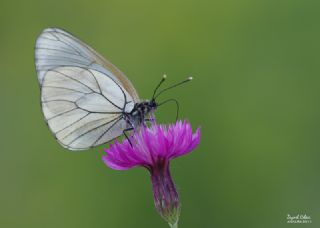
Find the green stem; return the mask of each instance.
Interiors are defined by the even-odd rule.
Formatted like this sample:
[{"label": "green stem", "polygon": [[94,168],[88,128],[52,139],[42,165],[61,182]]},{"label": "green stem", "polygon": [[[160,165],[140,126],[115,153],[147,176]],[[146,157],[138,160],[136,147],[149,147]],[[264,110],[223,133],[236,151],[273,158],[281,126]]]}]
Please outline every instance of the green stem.
[{"label": "green stem", "polygon": [[176,222],[175,224],[171,224],[169,223],[170,228],[178,228],[178,223]]}]

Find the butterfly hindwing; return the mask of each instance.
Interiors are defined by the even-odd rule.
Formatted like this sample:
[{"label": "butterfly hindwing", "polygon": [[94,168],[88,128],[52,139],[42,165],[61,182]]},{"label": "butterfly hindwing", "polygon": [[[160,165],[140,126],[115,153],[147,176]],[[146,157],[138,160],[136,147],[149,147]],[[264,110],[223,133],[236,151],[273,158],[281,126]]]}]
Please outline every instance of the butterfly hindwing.
[{"label": "butterfly hindwing", "polygon": [[41,97],[42,108],[46,120],[51,130],[61,145],[71,150],[81,150],[96,146],[107,142],[121,135],[124,129],[128,127],[126,122],[122,117],[123,111],[130,111],[133,107],[133,102],[131,96],[119,85],[111,79],[100,72],[90,69],[85,69],[78,67],[60,67],[48,71],[44,77],[42,84]]}]

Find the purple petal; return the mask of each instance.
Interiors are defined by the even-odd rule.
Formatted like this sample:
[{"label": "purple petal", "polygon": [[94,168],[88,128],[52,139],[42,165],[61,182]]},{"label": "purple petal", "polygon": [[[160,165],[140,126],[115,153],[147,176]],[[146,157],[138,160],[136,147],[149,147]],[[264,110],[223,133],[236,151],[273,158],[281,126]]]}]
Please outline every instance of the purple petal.
[{"label": "purple petal", "polygon": [[111,145],[109,149],[105,149],[106,155],[103,156],[103,160],[107,166],[113,169],[120,170],[125,170],[137,166],[151,167],[156,165],[160,162],[164,160],[168,161],[174,158],[181,156],[190,152],[200,143],[200,129],[197,129],[193,135],[190,123],[186,121],[177,121],[176,123],[168,126],[164,125],[159,125],[153,122],[150,127],[143,126],[138,130],[136,130],[130,140],[134,146],[131,146],[128,140],[123,140],[122,143],[117,141]]}]

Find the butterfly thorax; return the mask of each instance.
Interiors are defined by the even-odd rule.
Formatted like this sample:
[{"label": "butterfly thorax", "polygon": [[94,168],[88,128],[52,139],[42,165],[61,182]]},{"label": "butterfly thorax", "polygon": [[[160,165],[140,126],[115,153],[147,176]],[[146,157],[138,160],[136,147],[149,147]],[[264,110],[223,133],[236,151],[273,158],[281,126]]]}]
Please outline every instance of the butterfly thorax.
[{"label": "butterfly thorax", "polygon": [[132,108],[131,112],[126,114],[125,117],[126,121],[131,125],[133,125],[133,127],[137,126],[145,122],[147,118],[147,116],[153,112],[157,108],[157,104],[154,99],[150,101],[148,100],[141,102],[135,104],[133,110]]}]

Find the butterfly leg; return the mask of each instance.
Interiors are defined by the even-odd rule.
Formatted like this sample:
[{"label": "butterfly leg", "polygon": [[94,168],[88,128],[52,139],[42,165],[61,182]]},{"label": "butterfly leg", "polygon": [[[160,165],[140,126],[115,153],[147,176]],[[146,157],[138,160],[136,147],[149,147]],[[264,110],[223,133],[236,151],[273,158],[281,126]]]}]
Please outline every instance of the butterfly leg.
[{"label": "butterfly leg", "polygon": [[144,118],[144,122],[150,122],[154,124],[156,123],[156,119],[154,113],[155,112],[151,112],[148,116],[149,117]]},{"label": "butterfly leg", "polygon": [[152,122],[156,120],[153,118],[145,118],[144,121],[147,121]]},{"label": "butterfly leg", "polygon": [[124,128],[123,133],[124,135],[130,144],[132,148],[133,146],[131,142],[130,139],[126,133],[126,132],[134,130],[134,128],[133,127],[125,129]]}]

